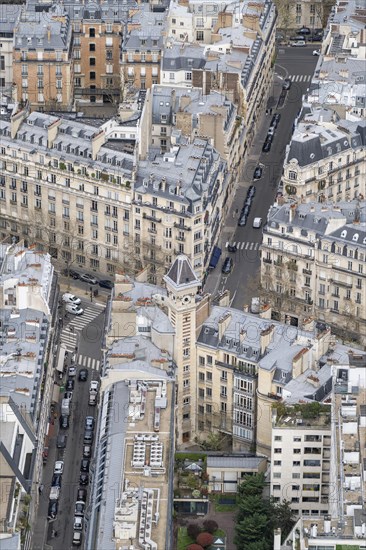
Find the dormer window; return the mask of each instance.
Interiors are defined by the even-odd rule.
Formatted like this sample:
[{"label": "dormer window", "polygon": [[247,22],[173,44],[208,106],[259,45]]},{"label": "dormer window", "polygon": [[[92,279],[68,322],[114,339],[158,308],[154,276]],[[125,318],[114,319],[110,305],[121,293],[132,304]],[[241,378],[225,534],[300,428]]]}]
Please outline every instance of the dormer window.
[{"label": "dormer window", "polygon": [[296,172],[292,170],[290,171],[289,172],[289,179],[293,181],[297,180],[297,172]]},{"label": "dormer window", "polygon": [[359,234],[357,233],[355,233],[352,238],[353,241],[357,242],[359,238]]},{"label": "dormer window", "polygon": [[344,229],[341,233],[341,238],[345,238],[347,235],[347,231],[345,230]]}]

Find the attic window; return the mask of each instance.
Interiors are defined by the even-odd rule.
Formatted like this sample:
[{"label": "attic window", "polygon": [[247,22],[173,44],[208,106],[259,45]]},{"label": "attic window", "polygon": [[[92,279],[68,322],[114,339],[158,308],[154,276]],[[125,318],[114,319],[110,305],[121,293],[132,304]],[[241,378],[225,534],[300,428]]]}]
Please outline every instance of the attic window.
[{"label": "attic window", "polygon": [[345,230],[344,229],[341,233],[341,238],[345,238],[347,235],[347,231]]},{"label": "attic window", "polygon": [[310,154],[310,159],[314,159],[315,158],[315,154],[313,153]]},{"label": "attic window", "polygon": [[352,238],[353,241],[357,242],[359,238],[359,234],[357,233],[355,233]]},{"label": "attic window", "polygon": [[349,145],[347,140],[344,141],[344,146],[348,146]]}]

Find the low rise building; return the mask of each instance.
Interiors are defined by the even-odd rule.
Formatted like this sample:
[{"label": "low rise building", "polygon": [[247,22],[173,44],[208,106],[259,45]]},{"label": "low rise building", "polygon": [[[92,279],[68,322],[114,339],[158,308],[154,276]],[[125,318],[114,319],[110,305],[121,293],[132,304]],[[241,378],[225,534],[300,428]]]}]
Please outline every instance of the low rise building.
[{"label": "low rise building", "polygon": [[206,472],[208,476],[209,492],[236,493],[243,479],[247,475],[252,475],[266,472],[267,464],[266,458],[256,456],[231,454],[231,455],[214,456],[208,455],[206,465]]},{"label": "low rise building", "polygon": [[366,332],[366,320],[364,314],[365,261],[364,246],[366,244],[365,201],[349,201],[351,202],[294,204],[274,205],[269,213],[261,249],[261,284],[264,301],[272,306],[272,318],[302,326],[312,317],[331,326],[333,332],[360,343],[365,342]]}]

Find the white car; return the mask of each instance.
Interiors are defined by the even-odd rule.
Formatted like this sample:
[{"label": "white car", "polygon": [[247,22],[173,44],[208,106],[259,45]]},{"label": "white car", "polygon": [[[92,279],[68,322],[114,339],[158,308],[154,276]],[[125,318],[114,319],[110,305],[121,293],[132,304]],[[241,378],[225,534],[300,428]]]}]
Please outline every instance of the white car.
[{"label": "white car", "polygon": [[92,381],[91,380],[90,387],[90,393],[97,393],[99,389],[99,385],[98,381],[94,381],[96,380]]},{"label": "white car", "polygon": [[58,474],[62,475],[64,467],[64,461],[56,461],[55,463],[54,470],[54,474]]},{"label": "white car", "polygon": [[315,56],[320,56],[320,50],[313,50],[312,55]]},{"label": "white car", "polygon": [[83,518],[80,516],[74,516],[74,521],[73,526],[74,530],[79,531],[81,531],[83,527]]},{"label": "white car", "polygon": [[68,376],[71,377],[75,377],[76,375],[76,367],[74,366],[70,366],[68,369]]},{"label": "white car", "polygon": [[79,305],[81,302],[80,298],[76,297],[76,296],[70,293],[64,293],[62,297],[63,302],[70,304],[72,304]]},{"label": "white car", "polygon": [[256,217],[255,219],[254,217],[253,224],[253,228],[260,228],[262,224],[262,218],[258,217]]},{"label": "white car", "polygon": [[84,310],[77,305],[75,304],[67,304],[65,309],[66,309],[67,312],[72,314],[75,315],[80,315],[82,314]]}]

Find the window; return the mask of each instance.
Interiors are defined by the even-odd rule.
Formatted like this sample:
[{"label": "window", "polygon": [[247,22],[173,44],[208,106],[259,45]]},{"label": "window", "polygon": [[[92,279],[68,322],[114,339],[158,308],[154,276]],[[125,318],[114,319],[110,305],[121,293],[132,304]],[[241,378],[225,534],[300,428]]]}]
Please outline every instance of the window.
[{"label": "window", "polygon": [[221,402],[221,412],[226,414],[227,410],[227,403],[225,402]]},{"label": "window", "polygon": [[293,171],[289,171],[289,179],[293,181],[297,180],[297,172]]},{"label": "window", "polygon": [[95,52],[96,50],[96,44],[94,43],[90,43],[89,46],[89,51],[91,52]]},{"label": "window", "polygon": [[282,448],[274,448],[274,453],[277,454],[281,454],[282,452]]},{"label": "window", "polygon": [[282,441],[282,436],[276,435],[274,437],[274,441]]},{"label": "window", "polygon": [[89,31],[89,37],[95,37],[95,28],[90,28]]},{"label": "window", "polygon": [[90,57],[89,60],[89,65],[91,66],[95,66],[96,64],[96,58],[94,57]]},{"label": "window", "polygon": [[203,41],[204,39],[204,32],[202,31],[197,31],[196,34],[196,40],[199,41]]},{"label": "window", "polygon": [[227,387],[225,386],[221,386],[220,391],[220,395],[223,397],[227,397]]},{"label": "window", "polygon": [[91,80],[95,80],[96,78],[96,73],[93,71],[92,70],[89,74],[90,81]]},{"label": "window", "polygon": [[205,374],[203,372],[199,372],[199,380],[200,382],[204,382],[205,380]]},{"label": "window", "polygon": [[282,465],[282,461],[280,460],[275,460],[274,462],[274,466],[280,466]]},{"label": "window", "polygon": [[198,393],[199,398],[202,398],[203,400],[205,393],[203,388],[199,388]]}]

